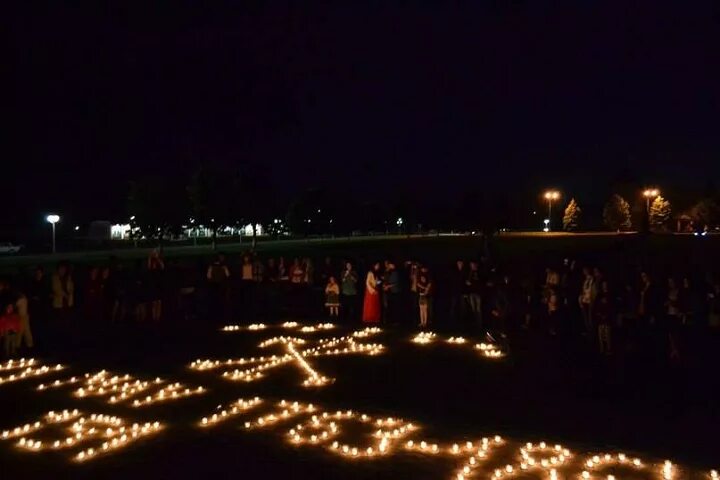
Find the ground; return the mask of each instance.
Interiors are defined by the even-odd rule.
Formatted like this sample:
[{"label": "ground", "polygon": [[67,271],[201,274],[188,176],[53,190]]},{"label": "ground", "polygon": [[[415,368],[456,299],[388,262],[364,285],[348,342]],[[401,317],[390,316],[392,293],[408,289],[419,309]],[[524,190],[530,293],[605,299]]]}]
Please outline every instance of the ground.
[{"label": "ground", "polygon": [[[160,421],[165,429],[122,450],[81,463],[71,461],[70,452],[32,453],[16,448],[13,441],[0,442],[0,463],[6,478],[47,478],[50,472],[65,472],[75,478],[196,478],[201,475],[217,478],[397,478],[455,478],[462,461],[446,453],[435,455],[405,452],[400,446],[385,458],[360,460],[340,457],[318,446],[297,446],[288,442],[287,431],[298,422],[291,421],[269,428],[246,430],[243,423],[273,410],[272,404],[283,399],[311,403],[330,412],[347,409],[375,416],[402,418],[421,427],[413,437],[439,443],[441,449],[500,434],[507,443],[469,478],[488,478],[496,467],[503,468],[522,443],[543,441],[569,448],[581,463],[589,453],[621,452],[639,457],[647,464],[669,458],[685,468],[680,478],[705,478],[717,464],[716,436],[720,423],[713,390],[719,386],[716,378],[704,379],[691,372],[612,365],[589,354],[568,351],[553,341],[520,336],[504,359],[485,359],[469,345],[454,345],[443,342],[444,334],[433,344],[419,345],[411,342],[412,332],[393,329],[357,341],[383,343],[383,354],[308,358],[314,369],[335,381],[323,387],[306,388],[299,385],[304,377],[296,366],[282,366],[254,383],[223,380],[218,371],[193,371],[187,367],[196,358],[222,359],[283,353],[283,346],[262,350],[257,346],[261,340],[290,332],[309,341],[359,330],[340,327],[323,332],[307,333],[269,328],[259,331],[222,332],[203,326],[167,324],[159,326],[88,326],[80,335],[59,334],[57,345],[44,347],[38,356],[48,363],[61,362],[69,367],[60,373],[0,386],[1,430],[32,422],[48,411],[78,408],[84,412],[113,414],[132,422]],[[37,392],[38,384],[102,369],[149,379],[158,377],[208,389],[204,394],[141,408],[108,404],[100,399],[71,397],[71,388]],[[210,417],[219,405],[257,396],[265,401],[263,407],[210,428],[198,427],[202,417]],[[370,429],[346,432],[345,441],[367,446]],[[658,466],[630,478],[658,478]],[[562,478],[569,478],[570,470],[559,469]]]},{"label": "ground", "polygon": [[[676,478],[709,478],[711,468],[718,468],[717,434],[720,423],[717,337],[702,336],[696,349],[679,366],[643,359],[600,358],[583,342],[568,344],[532,331],[513,335],[506,357],[486,360],[471,346],[483,339],[469,337],[467,345],[448,344],[444,318],[438,316],[438,342],[422,346],[409,341],[417,332],[401,328],[384,328],[381,334],[357,341],[382,343],[385,347],[380,355],[307,357],[311,367],[334,381],[322,387],[303,388],[300,368],[286,364],[253,383],[227,381],[216,371],[194,371],[188,367],[195,359],[223,359],[284,353],[283,345],[259,349],[262,340],[289,332],[272,328],[256,331],[223,332],[203,318],[191,324],[170,317],[158,325],[110,325],[79,317],[76,324],[61,327],[35,324],[38,348],[32,355],[45,364],[63,363],[67,369],[42,378],[0,384],[0,432],[35,420],[51,410],[76,409],[120,416],[130,423],[161,422],[163,429],[121,450],[77,464],[69,457],[81,447],[59,452],[31,453],[15,446],[17,439],[0,441],[0,469],[4,478],[43,479],[58,473],[73,478],[276,478],[403,478],[456,479],[465,458],[458,458],[446,452],[454,443],[477,442],[483,437],[503,436],[502,447],[465,478],[489,478],[496,468],[519,464],[516,452],[526,442],[560,444],[575,453],[570,466],[558,468],[559,478],[578,478],[588,454],[621,453],[642,458],[649,470],[590,469],[593,478],[659,478],[664,459],[676,461]],[[648,265],[658,270],[689,269],[711,265],[717,254],[716,238],[611,236],[607,237],[499,237],[491,246],[495,260],[508,270],[540,275],[545,264],[556,264],[568,256],[609,267],[613,262]],[[373,416],[402,418],[421,427],[412,438],[437,442],[443,452],[437,455],[406,451],[401,444],[389,455],[374,459],[347,459],[319,446],[291,444],[286,432],[307,417],[268,428],[245,429],[244,423],[272,411],[281,399],[310,403],[330,412],[347,409]],[[351,257],[367,261],[388,255],[424,259],[439,266],[457,257],[477,256],[482,248],[477,237],[443,237],[439,238],[380,240],[350,243],[343,241],[262,246],[261,254]],[[36,391],[37,384],[103,369],[144,379],[160,378],[206,389],[202,394],[142,408],[109,404],[98,398],[73,398],[71,388]],[[257,396],[263,399],[262,407],[207,429],[199,426],[201,419],[219,411],[217,406]],[[367,435],[375,430],[343,426],[342,442],[369,446]],[[364,327],[350,324],[320,333],[291,333],[307,340],[348,334]],[[528,478],[549,478],[549,472],[536,470]],[[326,321],[318,317],[302,319],[306,325]],[[52,429],[38,432],[38,438],[51,439]]]}]

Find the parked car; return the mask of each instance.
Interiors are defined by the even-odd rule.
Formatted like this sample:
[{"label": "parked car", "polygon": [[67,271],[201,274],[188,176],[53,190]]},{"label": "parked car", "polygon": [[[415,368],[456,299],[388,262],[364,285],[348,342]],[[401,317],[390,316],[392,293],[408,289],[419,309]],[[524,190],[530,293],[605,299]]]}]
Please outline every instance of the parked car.
[{"label": "parked car", "polygon": [[15,245],[9,242],[0,242],[0,254],[16,254],[24,247],[21,245]]}]

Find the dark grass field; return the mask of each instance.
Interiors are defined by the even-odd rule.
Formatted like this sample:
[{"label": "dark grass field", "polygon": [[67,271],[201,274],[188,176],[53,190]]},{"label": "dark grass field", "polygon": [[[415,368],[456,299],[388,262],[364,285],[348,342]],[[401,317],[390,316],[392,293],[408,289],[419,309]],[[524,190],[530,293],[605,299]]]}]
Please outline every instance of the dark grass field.
[{"label": "dark grass field", "polygon": [[[513,339],[511,355],[499,362],[481,358],[473,349],[438,343],[421,347],[410,342],[411,331],[389,329],[365,342],[379,341],[387,347],[382,356],[346,356],[311,359],[312,366],[336,382],[318,390],[298,386],[302,378],[295,366],[284,366],[254,384],[224,381],[214,372],[196,372],[185,368],[194,358],[225,358],[266,354],[256,346],[261,340],[284,332],[270,329],[258,332],[222,333],[210,328],[168,323],[161,326],[98,328],[88,324],[78,335],[40,329],[39,336],[52,335],[55,343],[46,342],[37,357],[71,367],[55,379],[105,369],[151,379],[156,376],[210,389],[208,394],[139,409],[104,404],[101,400],[72,398],[67,389],[37,393],[33,387],[45,379],[0,386],[0,430],[29,422],[47,411],[76,408],[89,413],[105,413],[126,417],[129,422],[158,420],[167,426],[162,432],[117,452],[80,465],[69,461],[65,454],[47,453],[35,454],[16,449],[10,441],[0,442],[0,466],[4,478],[193,478],[204,476],[211,478],[453,478],[460,462],[450,457],[400,453],[377,460],[351,460],[336,456],[318,447],[290,445],[283,436],[295,421],[262,430],[244,431],[242,422],[268,410],[267,406],[210,429],[198,429],[197,422],[217,407],[239,398],[262,397],[268,403],[282,399],[310,402],[332,411],[350,409],[372,415],[400,417],[423,426],[417,438],[429,438],[446,445],[498,434],[513,442],[539,441],[558,442],[576,452],[634,452],[646,461],[668,458],[706,474],[717,466],[720,411],[717,404],[718,378],[693,368],[673,368],[642,363],[619,364],[594,357],[581,345],[568,346],[530,332]],[[505,466],[507,452],[496,455],[474,478],[488,478],[494,466]],[[307,338],[337,335],[345,329],[302,335]],[[702,361],[718,365],[717,352]],[[354,436],[355,443],[367,446],[367,441]],[[655,473],[632,478],[658,478]]]},{"label": "dark grass field", "polygon": [[[259,242],[256,248],[261,257],[310,257],[319,260],[328,255],[337,259],[351,259],[364,264],[389,257],[402,260],[415,259],[431,264],[444,265],[458,258],[476,258],[487,253],[495,263],[506,270],[528,273],[549,265],[559,265],[564,258],[576,259],[583,263],[635,271],[640,268],[647,268],[663,274],[675,269],[685,272],[719,269],[720,265],[720,234],[701,237],[690,235],[654,235],[602,233],[592,234],[565,234],[512,233],[496,235],[485,244],[481,237],[468,235],[411,237],[389,236]],[[66,260],[80,267],[91,265],[106,265],[112,257],[131,266],[146,258],[150,250],[129,248],[120,250],[59,253],[55,255],[25,255],[0,257],[0,272],[7,275],[20,275],[28,273],[35,265],[42,265],[51,271],[57,262]],[[208,245],[196,247],[167,247],[164,251],[165,258],[170,264],[184,265],[207,264],[215,253]],[[250,250],[250,243],[237,244],[220,244],[217,250],[228,254],[231,263],[239,261],[239,255]]]}]

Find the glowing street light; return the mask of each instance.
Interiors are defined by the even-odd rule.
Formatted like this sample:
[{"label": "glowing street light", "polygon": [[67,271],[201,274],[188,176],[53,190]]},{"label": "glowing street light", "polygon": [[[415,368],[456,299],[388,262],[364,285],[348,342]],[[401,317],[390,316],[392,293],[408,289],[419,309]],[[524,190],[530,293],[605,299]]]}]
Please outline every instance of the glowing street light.
[{"label": "glowing street light", "polygon": [[657,188],[648,188],[643,191],[643,195],[646,199],[646,210],[647,214],[648,230],[650,227],[650,220],[651,222],[650,213],[650,204],[651,200],[657,197],[660,193]]},{"label": "glowing street light", "polygon": [[659,189],[653,188],[651,189],[646,189],[643,191],[643,195],[646,199],[646,209],[649,216],[650,200],[660,195]]},{"label": "glowing street light", "polygon": [[50,214],[46,216],[46,221],[52,225],[52,254],[56,253],[56,226],[55,228],[56,223],[60,221],[60,216],[56,214]]},{"label": "glowing street light", "polygon": [[[548,219],[552,219],[552,202],[559,199],[561,195],[558,191],[551,190],[545,192],[544,197],[548,202]],[[549,220],[546,224],[546,228],[550,229],[550,223]]]}]

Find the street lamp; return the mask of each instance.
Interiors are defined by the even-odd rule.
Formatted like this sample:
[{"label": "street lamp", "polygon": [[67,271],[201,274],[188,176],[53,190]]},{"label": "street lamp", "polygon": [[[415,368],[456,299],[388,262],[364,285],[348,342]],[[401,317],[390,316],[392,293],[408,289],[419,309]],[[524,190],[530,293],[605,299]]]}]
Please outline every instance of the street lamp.
[{"label": "street lamp", "polygon": [[646,189],[643,191],[643,195],[646,199],[646,210],[648,215],[648,219],[649,221],[650,209],[649,211],[650,206],[650,202],[652,198],[658,197],[660,193],[658,189],[654,188],[650,189]]},{"label": "street lamp", "polygon": [[543,232],[549,232],[549,227],[550,219],[544,219],[544,223],[545,227],[543,228]]},{"label": "street lamp", "polygon": [[51,214],[46,216],[46,221],[52,225],[52,254],[56,253],[56,229],[55,227],[56,223],[60,221],[60,216],[56,214]]},{"label": "street lamp", "polygon": [[[556,191],[548,191],[544,193],[544,197],[548,202],[548,219],[552,219],[552,204],[553,200],[558,200],[560,197],[560,192]],[[550,229],[550,221],[548,221],[546,228]]]}]

